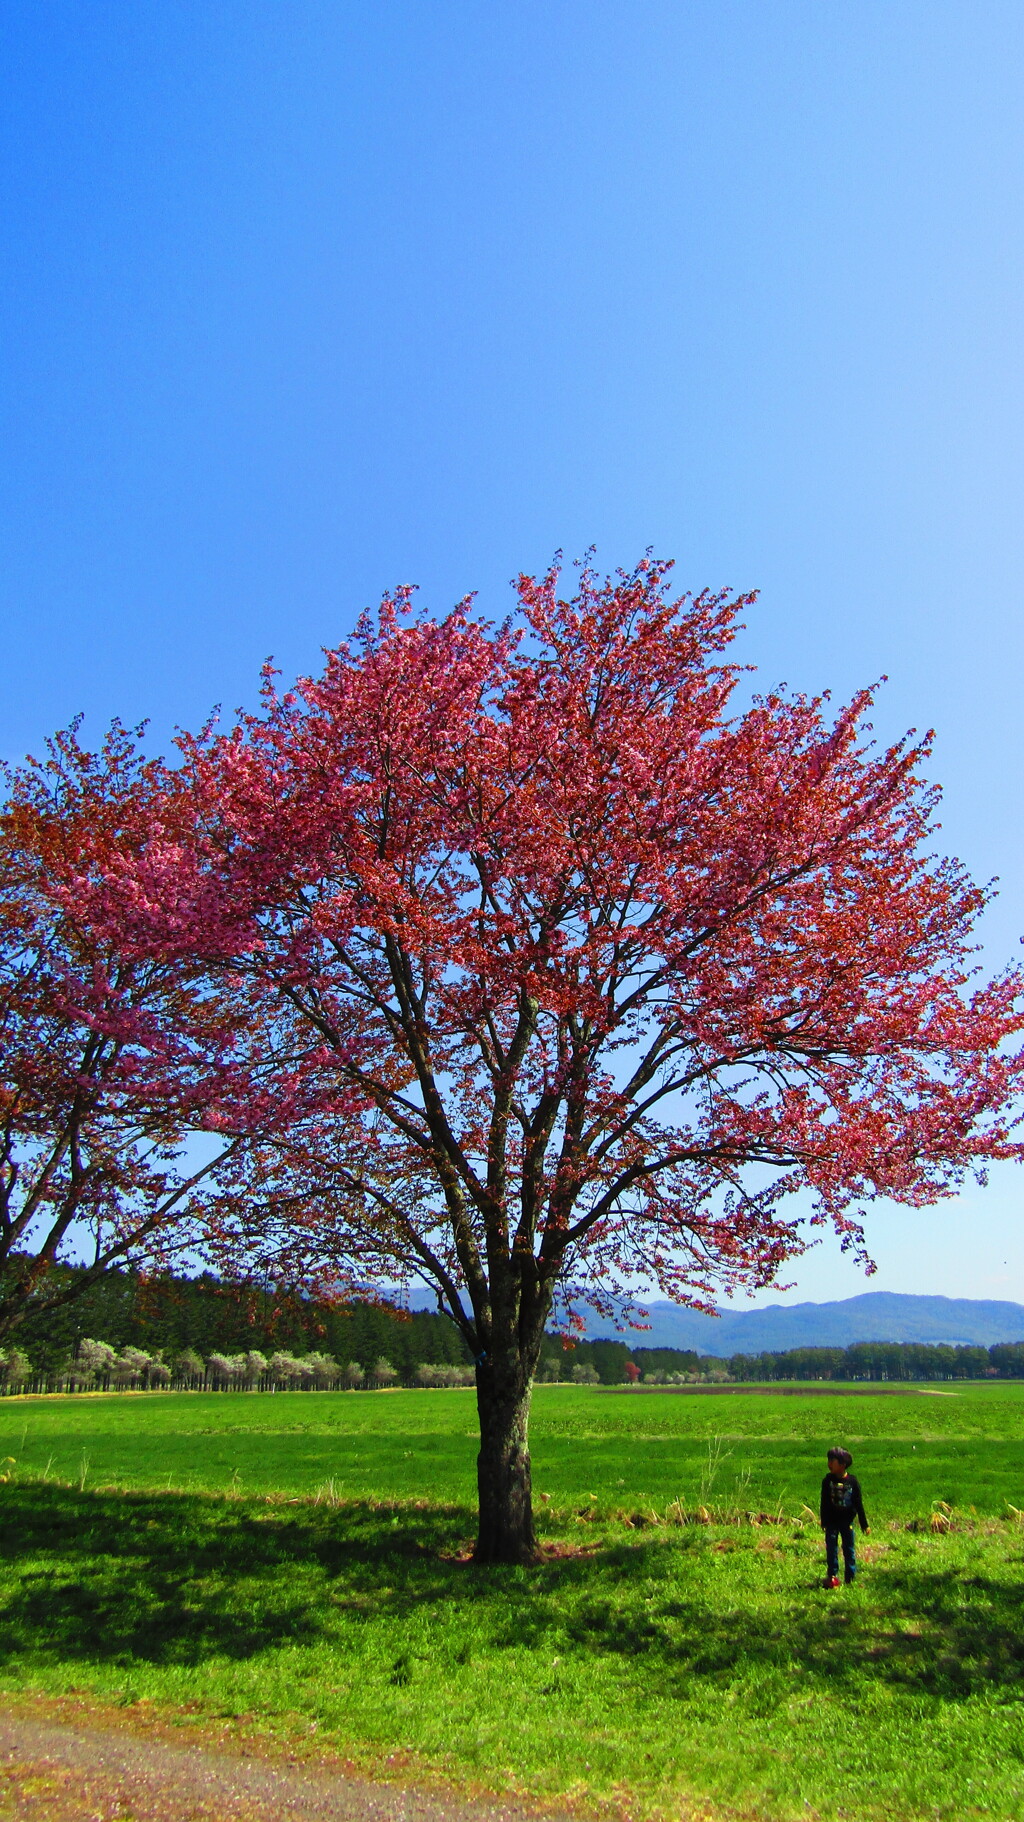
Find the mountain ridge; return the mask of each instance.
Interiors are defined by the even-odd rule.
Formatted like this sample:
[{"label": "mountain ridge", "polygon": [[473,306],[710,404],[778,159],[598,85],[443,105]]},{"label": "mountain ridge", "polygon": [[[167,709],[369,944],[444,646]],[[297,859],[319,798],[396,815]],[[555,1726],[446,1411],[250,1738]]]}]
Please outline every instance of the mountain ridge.
[{"label": "mountain ridge", "polygon": [[726,1310],[714,1318],[660,1299],[646,1302],[647,1329],[616,1328],[604,1318],[591,1318],[586,1325],[586,1339],[612,1338],[627,1341],[631,1346],[693,1349],[705,1355],[723,1357],[736,1353],[776,1352],[804,1346],[849,1346],[862,1340],[986,1346],[1024,1340],[1024,1305],[1015,1302],[884,1292],[866,1292],[852,1298],[822,1303],[778,1304],[747,1311]]},{"label": "mountain ridge", "polygon": [[[865,1292],[851,1298],[821,1303],[775,1304],[752,1310],[725,1310],[715,1318],[661,1299],[646,1301],[648,1328],[617,1327],[606,1318],[593,1316],[586,1321],[585,1338],[623,1340],[632,1348],[670,1347],[722,1358],[734,1353],[779,1352],[802,1346],[850,1346],[861,1340],[991,1346],[1003,1342],[1024,1341],[1024,1304],[1008,1301],[943,1297],[909,1293]],[[437,1299],[428,1291],[418,1288],[408,1298],[410,1308],[437,1308]]]}]

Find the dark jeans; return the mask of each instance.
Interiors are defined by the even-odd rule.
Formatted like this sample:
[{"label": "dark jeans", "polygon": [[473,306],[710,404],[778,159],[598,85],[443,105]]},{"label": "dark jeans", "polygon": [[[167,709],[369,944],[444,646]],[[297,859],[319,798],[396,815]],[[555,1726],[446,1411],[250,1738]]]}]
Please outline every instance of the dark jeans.
[{"label": "dark jeans", "polygon": [[825,1527],[825,1536],[827,1572],[829,1577],[837,1577],[839,1572],[839,1545],[841,1540],[844,1563],[844,1578],[847,1583],[853,1582],[856,1575],[856,1553],[854,1532],[852,1526],[839,1528]]}]

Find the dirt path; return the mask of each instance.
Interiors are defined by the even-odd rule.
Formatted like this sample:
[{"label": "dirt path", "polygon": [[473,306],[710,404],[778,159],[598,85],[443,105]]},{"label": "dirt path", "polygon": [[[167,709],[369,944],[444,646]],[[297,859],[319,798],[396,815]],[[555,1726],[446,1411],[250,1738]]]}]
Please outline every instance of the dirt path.
[{"label": "dirt path", "polygon": [[79,1723],[18,1710],[0,1714],[0,1819],[9,1822],[127,1822],[540,1822],[539,1812],[520,1804],[466,1800],[432,1790],[365,1781],[329,1766],[276,1760],[193,1742],[182,1744],[90,1721]]}]

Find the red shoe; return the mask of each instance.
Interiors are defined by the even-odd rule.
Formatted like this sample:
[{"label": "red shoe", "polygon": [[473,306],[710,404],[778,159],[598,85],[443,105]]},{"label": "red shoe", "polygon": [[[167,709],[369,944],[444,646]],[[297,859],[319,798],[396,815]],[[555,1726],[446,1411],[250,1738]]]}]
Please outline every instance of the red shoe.
[{"label": "red shoe", "polygon": [[839,1588],[840,1584],[838,1576],[827,1577],[824,1583],[825,1590],[834,1590]]}]

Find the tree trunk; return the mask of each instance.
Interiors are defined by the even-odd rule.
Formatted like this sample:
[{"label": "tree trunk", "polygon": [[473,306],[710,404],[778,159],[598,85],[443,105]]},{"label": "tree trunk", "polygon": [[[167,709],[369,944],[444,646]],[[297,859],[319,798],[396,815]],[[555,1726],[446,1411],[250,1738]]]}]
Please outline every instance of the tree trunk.
[{"label": "tree trunk", "polygon": [[477,1365],[477,1396],[481,1444],[478,1459],[479,1525],[473,1560],[484,1564],[522,1564],[537,1561],[538,1552],[533,1523],[530,1457],[527,1438],[532,1379],[517,1360],[504,1365],[485,1357]]}]

